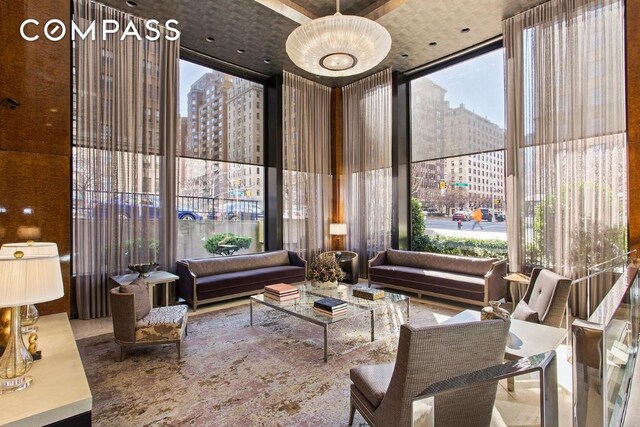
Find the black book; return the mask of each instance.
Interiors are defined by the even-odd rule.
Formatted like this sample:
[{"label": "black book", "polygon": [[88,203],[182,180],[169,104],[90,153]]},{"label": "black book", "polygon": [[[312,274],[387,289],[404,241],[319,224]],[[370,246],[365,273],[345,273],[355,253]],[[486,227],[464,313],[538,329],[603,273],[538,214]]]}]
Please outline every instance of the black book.
[{"label": "black book", "polygon": [[314,302],[314,306],[328,311],[334,311],[343,307],[347,308],[347,303],[339,299],[334,298],[330,297],[325,297]]}]

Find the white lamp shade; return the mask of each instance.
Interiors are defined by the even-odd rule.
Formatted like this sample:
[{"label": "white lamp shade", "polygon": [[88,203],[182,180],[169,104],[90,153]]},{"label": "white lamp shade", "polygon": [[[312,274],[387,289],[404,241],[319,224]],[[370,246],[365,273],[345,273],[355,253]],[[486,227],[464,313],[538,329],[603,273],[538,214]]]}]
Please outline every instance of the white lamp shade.
[{"label": "white lamp shade", "polygon": [[13,243],[5,244],[0,247],[0,256],[13,256],[15,251],[22,251],[26,255],[58,255],[57,243],[47,242],[24,242],[22,243]]},{"label": "white lamp shade", "polygon": [[57,299],[62,297],[64,293],[59,257],[55,255],[25,255],[21,259],[13,256],[0,256],[0,307],[12,307],[40,303]]},{"label": "white lamp shade", "polygon": [[332,235],[346,235],[347,233],[347,227],[345,223],[331,223],[330,225],[330,229],[329,234]]},{"label": "white lamp shade", "polygon": [[286,42],[286,51],[291,60],[299,67],[311,73],[323,76],[336,77],[356,75],[369,70],[380,63],[387,55],[390,50],[392,41],[389,32],[381,25],[365,17],[336,14],[336,15],[319,18],[306,23],[295,29],[289,36]]}]

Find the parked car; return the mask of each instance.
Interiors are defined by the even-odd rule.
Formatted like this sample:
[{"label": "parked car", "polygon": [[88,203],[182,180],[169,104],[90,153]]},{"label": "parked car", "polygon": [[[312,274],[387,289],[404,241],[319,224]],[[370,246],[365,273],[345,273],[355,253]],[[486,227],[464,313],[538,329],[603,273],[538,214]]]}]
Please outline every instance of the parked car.
[{"label": "parked car", "polygon": [[455,221],[461,220],[462,221],[469,221],[470,219],[470,215],[465,211],[456,211],[452,216],[452,220]]},{"label": "parked car", "polygon": [[[160,219],[161,213],[159,197],[154,195],[131,194],[133,195],[118,195],[112,202],[100,203],[95,206],[92,215],[99,218],[107,216],[108,212],[115,212],[116,215],[124,219],[149,217],[147,218]],[[178,220],[202,220],[202,216],[196,212],[189,210],[178,208]]]},{"label": "parked car", "polygon": [[497,222],[502,222],[506,220],[506,216],[504,211],[495,211],[494,216]]},{"label": "parked car", "polygon": [[263,208],[259,206],[257,201],[249,200],[236,200],[223,203],[217,211],[212,212],[207,215],[207,218],[213,220],[228,220],[235,221],[244,220],[255,221],[264,219],[264,212]]},{"label": "parked car", "polygon": [[492,222],[493,220],[493,214],[492,214],[490,209],[488,208],[480,208],[480,209],[482,213],[482,220],[487,220],[485,221]]}]

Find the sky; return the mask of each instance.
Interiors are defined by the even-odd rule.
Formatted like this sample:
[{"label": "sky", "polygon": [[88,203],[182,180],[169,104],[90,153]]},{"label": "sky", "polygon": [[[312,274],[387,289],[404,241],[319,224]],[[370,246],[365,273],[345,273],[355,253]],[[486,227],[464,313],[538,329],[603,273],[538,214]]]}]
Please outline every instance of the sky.
[{"label": "sky", "polygon": [[503,49],[499,49],[425,76],[438,85],[446,89],[445,100],[450,102],[450,107],[454,108],[463,102],[466,108],[487,119],[504,129],[504,92]]},{"label": "sky", "polygon": [[190,86],[201,77],[204,73],[211,71],[209,68],[198,65],[188,61],[180,60],[180,117],[186,117],[188,112],[187,99],[187,95],[190,89]]}]

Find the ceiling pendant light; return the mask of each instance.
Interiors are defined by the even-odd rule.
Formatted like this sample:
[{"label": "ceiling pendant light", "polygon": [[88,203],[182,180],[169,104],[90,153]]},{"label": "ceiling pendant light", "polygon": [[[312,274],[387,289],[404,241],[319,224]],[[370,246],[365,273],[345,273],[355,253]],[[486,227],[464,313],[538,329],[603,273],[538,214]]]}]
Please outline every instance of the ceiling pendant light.
[{"label": "ceiling pendant light", "polygon": [[299,67],[313,74],[331,77],[338,77],[355,75],[367,71],[380,63],[387,55],[391,46],[391,37],[388,31],[381,25],[364,17],[340,14],[340,2],[336,0],[336,14],[316,19],[301,25],[290,34],[286,43],[286,51],[291,60]]}]

